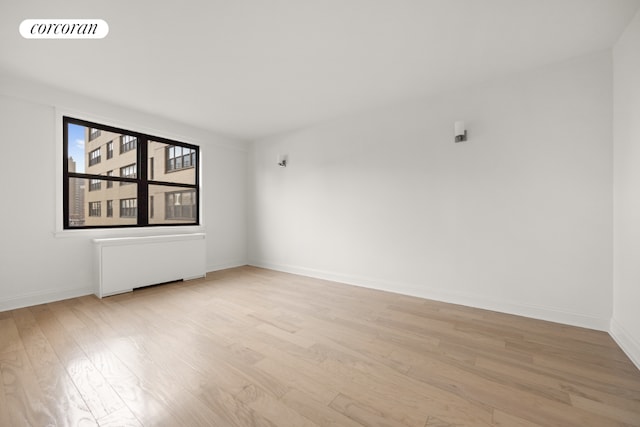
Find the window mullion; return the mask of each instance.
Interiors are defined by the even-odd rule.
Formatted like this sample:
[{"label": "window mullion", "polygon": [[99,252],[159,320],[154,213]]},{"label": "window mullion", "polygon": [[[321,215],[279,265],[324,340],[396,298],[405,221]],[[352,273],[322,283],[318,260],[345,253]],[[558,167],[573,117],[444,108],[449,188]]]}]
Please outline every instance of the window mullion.
[{"label": "window mullion", "polygon": [[138,145],[138,177],[139,181],[138,188],[138,225],[145,226],[149,224],[148,205],[149,194],[148,181],[148,138],[139,136]]}]

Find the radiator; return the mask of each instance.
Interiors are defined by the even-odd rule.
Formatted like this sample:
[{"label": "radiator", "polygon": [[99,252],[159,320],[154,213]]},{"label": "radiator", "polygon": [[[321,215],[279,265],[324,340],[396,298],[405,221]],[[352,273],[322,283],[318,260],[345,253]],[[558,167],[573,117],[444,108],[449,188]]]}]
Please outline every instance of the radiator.
[{"label": "radiator", "polygon": [[190,279],[202,277],[206,274],[206,242],[204,233],[193,233],[193,234],[116,238],[108,238],[94,239],[94,272],[96,295],[101,298],[107,296],[130,291],[136,288],[156,284],[185,279]]}]

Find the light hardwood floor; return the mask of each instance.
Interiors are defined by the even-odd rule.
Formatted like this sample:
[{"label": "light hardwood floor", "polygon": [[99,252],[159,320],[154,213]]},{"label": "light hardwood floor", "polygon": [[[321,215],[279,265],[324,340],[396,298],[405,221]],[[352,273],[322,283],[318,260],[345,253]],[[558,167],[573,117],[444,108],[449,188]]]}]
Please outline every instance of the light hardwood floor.
[{"label": "light hardwood floor", "polygon": [[9,426],[308,426],[492,426],[531,427],[640,426],[640,373],[606,333],[333,283],[255,268],[243,267],[209,274],[205,279],[158,286],[100,300],[92,296],[0,313],[0,426]]}]

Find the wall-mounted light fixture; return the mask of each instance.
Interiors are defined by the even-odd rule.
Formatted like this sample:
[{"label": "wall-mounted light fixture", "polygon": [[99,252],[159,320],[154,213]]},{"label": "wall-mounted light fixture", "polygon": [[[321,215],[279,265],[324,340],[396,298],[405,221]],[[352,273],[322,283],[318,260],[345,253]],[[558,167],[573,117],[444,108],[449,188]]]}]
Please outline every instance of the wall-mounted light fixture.
[{"label": "wall-mounted light fixture", "polygon": [[283,168],[287,166],[287,155],[278,154],[277,158],[277,162],[280,167],[284,167]]},{"label": "wall-mounted light fixture", "polygon": [[467,141],[467,130],[466,132],[464,121],[456,121],[454,125],[454,129],[455,141],[456,143],[460,142]]}]

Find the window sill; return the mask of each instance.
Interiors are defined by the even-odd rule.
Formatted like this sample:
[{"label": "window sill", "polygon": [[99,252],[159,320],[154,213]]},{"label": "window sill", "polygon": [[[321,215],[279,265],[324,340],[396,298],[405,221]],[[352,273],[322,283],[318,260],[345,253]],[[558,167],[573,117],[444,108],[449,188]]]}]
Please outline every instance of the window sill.
[{"label": "window sill", "polygon": [[206,229],[202,224],[197,226],[174,226],[164,227],[160,226],[148,227],[115,228],[105,229],[81,229],[75,230],[71,229],[65,230],[58,230],[52,233],[55,238],[113,238],[138,236],[143,237],[148,236],[173,235],[199,233],[204,233]]}]

